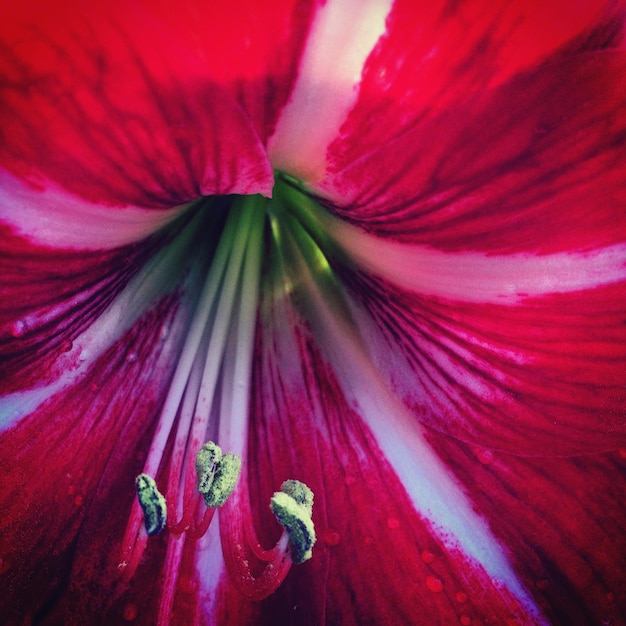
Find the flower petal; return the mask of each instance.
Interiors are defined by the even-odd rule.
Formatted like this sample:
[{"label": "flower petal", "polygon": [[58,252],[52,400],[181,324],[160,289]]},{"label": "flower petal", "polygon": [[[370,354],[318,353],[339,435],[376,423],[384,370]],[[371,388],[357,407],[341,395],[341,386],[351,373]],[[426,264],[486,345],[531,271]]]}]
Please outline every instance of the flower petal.
[{"label": "flower petal", "polygon": [[[133,498],[133,482],[137,465],[145,451],[144,438],[149,431],[164,394],[162,381],[169,379],[180,344],[180,334],[187,321],[186,306],[177,293],[161,300],[93,363],[80,383],[51,396],[33,412],[0,437],[0,458],[2,462],[2,479],[0,483],[0,504],[4,513],[0,522],[0,552],[3,588],[0,605],[5,623],[21,623],[36,621],[52,608],[66,585],[79,534],[84,523],[104,505],[118,520],[129,498]],[[108,467],[123,487],[104,503],[95,497]],[[167,338],[162,337],[163,324],[169,325],[171,331]]]},{"label": "flower petal", "polygon": [[540,68],[497,89],[476,95],[472,100],[444,112],[365,156],[322,184],[321,190],[334,200],[337,213],[369,230],[404,242],[425,245],[448,251],[477,250],[492,254],[512,254],[525,251],[537,254],[599,248],[623,242],[626,230],[623,207],[626,200],[626,180],[622,165],[626,156],[626,52],[601,52],[567,59]]},{"label": "flower petal", "polygon": [[582,453],[611,449],[626,443],[626,432],[623,418],[626,351],[626,330],[623,323],[623,304],[626,299],[626,282],[563,294],[555,293],[522,300],[513,305],[442,299],[411,294],[366,278],[355,279],[345,275],[366,312],[355,310],[362,336],[379,371],[384,373],[397,394],[422,423],[466,441],[523,454]]},{"label": "flower petal", "polygon": [[626,451],[572,458],[522,458],[468,446],[448,438],[433,435],[434,445],[452,470],[460,477],[476,506],[488,519],[493,530],[508,547],[514,564],[553,624],[621,624],[626,617],[626,601],[623,556],[626,550],[625,527],[626,513],[620,491],[616,486],[624,475]]},{"label": "flower petal", "polygon": [[[475,94],[491,90],[532,67],[583,51],[624,45],[624,7],[622,3],[602,2],[585,2],[574,7],[568,2],[492,2],[488,0],[466,3],[435,2],[419,6],[409,0],[395,1],[387,19],[387,31],[374,48],[363,68],[357,100],[341,129],[341,133],[329,147],[327,156],[329,172],[338,172],[382,144],[424,123],[433,116],[457,103],[471,101]],[[467,147],[489,145],[480,140]],[[398,169],[390,159],[390,173]],[[432,140],[427,153],[432,150],[433,135],[424,134]],[[379,163],[378,171],[386,168]]]},{"label": "flower petal", "polygon": [[[28,405],[27,396],[15,392],[28,389],[35,390],[33,398],[53,392],[47,386],[59,381],[64,386],[81,376],[83,371],[130,327],[156,301],[175,288],[190,265],[190,253],[208,251],[206,234],[198,230],[198,225],[219,231],[219,223],[198,222],[208,216],[195,211],[164,232],[138,244],[106,251],[83,251],[60,250],[42,246],[4,230],[0,261],[2,276],[0,283],[0,395],[14,394],[2,400],[3,411],[1,428],[7,426],[4,422],[12,412],[9,407],[14,403]],[[204,257],[200,256],[196,273],[201,270]]]},{"label": "flower petal", "polygon": [[43,2],[26,6],[12,4],[3,19],[0,34],[0,71],[4,77],[0,92],[0,110],[4,124],[1,133],[0,166],[39,189],[51,183],[98,205],[170,208],[203,195],[233,193],[270,193],[274,177],[261,140],[245,113],[221,85],[207,78],[206,66],[187,39],[177,37],[160,15],[141,5],[115,2],[106,5],[86,3],[69,8],[63,3]]},{"label": "flower petal", "polygon": [[451,551],[443,531],[434,527],[424,511],[416,512],[403,486],[374,437],[340,387],[328,362],[322,357],[306,324],[282,296],[285,286],[279,280],[262,291],[266,297],[261,329],[258,336],[248,469],[253,508],[263,544],[274,542],[279,532],[266,504],[277,484],[288,477],[302,480],[311,486],[315,495],[313,518],[319,538],[310,561],[293,569],[279,590],[262,603],[256,623],[318,624],[323,622],[349,624],[385,624],[412,623],[425,617],[433,622],[454,623],[470,613],[476,617],[518,618],[524,623],[542,623],[538,614],[529,613],[512,591],[493,584],[485,570],[461,551]]}]

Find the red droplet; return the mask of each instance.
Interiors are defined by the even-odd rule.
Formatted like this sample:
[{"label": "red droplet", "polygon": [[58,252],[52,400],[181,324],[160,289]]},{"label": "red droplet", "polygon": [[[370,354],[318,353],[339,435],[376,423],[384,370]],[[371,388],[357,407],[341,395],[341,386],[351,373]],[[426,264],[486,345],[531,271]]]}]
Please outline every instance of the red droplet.
[{"label": "red droplet", "polygon": [[179,578],[178,585],[180,589],[187,593],[192,594],[197,590],[197,582],[192,576],[184,575]]},{"label": "red droplet", "polygon": [[355,484],[356,482],[356,478],[353,476],[349,475],[345,477],[344,482],[346,486],[351,486]]},{"label": "red droplet", "polygon": [[395,529],[399,528],[401,524],[399,519],[394,517],[389,517],[387,520],[387,526],[391,529]]},{"label": "red droplet", "polygon": [[339,544],[341,539],[341,535],[336,531],[332,529],[327,529],[324,534],[324,540],[328,546],[335,546]]},{"label": "red droplet", "polygon": [[464,626],[470,626],[472,622],[472,620],[470,616],[466,615],[461,615],[459,619],[460,624]]},{"label": "red droplet", "polygon": [[84,500],[83,496],[79,495],[74,499],[74,502],[76,506],[80,506],[83,504]]},{"label": "red droplet", "polygon": [[621,458],[626,458],[626,448],[621,448],[623,449],[619,449],[619,454]]},{"label": "red droplet", "polygon": [[443,591],[444,585],[443,581],[439,578],[433,575],[428,575],[426,579],[426,584],[429,590],[435,593],[439,593]]},{"label": "red droplet", "polygon": [[457,592],[455,597],[458,602],[462,603],[466,602],[468,598],[467,594],[461,591],[460,591],[458,592]]},{"label": "red droplet", "polygon": [[71,495],[70,496],[74,494],[76,490],[75,485],[69,485],[67,489],[67,495]]},{"label": "red droplet", "polygon": [[424,563],[431,563],[435,561],[436,557],[434,553],[429,550],[426,549],[421,552],[421,558]]},{"label": "red droplet", "polygon": [[493,451],[484,449],[477,452],[477,457],[480,463],[484,465],[488,465],[492,463],[494,459]]},{"label": "red droplet", "polygon": [[124,608],[122,613],[124,621],[134,621],[138,614],[138,608],[136,604],[132,603],[127,603]]}]

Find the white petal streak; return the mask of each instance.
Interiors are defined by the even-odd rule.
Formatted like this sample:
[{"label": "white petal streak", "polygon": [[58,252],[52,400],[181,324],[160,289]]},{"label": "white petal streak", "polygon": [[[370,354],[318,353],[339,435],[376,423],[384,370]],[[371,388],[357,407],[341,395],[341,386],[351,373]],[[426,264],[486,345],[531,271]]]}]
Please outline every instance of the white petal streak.
[{"label": "white petal streak", "polygon": [[0,221],[12,226],[16,233],[36,243],[58,248],[83,250],[98,249],[110,249],[142,240],[176,218],[186,209],[188,205],[166,210],[141,208],[132,206],[122,207],[101,206],[72,195],[47,181],[44,189],[36,189],[4,171],[0,171]]},{"label": "white petal streak", "polygon": [[63,375],[47,385],[19,391],[0,398],[0,433],[33,411],[48,398],[76,384],[85,377],[96,361],[113,345],[157,302],[167,294],[178,288],[185,292],[174,324],[165,337],[163,350],[177,352],[180,334],[185,326],[189,309],[195,302],[194,292],[200,279],[198,267],[193,267],[185,277],[185,272],[189,265],[190,238],[196,219],[175,242],[159,251],[116,297],[107,309],[92,324],[73,340],[73,348],[63,355]]},{"label": "white petal streak", "polygon": [[411,245],[383,239],[329,217],[328,224],[329,231],[345,251],[359,267],[401,288],[425,295],[468,302],[513,305],[527,298],[592,289],[626,280],[626,244],[618,244],[590,251],[571,251],[540,255],[530,253],[505,255],[489,255],[479,252],[445,252],[423,246]]},{"label": "white petal streak", "polygon": [[338,134],[339,130],[356,99],[365,61],[386,29],[385,22],[393,4],[392,0],[330,0],[319,11],[313,24],[299,70],[298,78],[290,100],[282,114],[269,145],[270,159],[274,167],[309,183],[319,180],[325,172],[327,147]]},{"label": "white petal streak", "polygon": [[338,319],[322,294],[311,288],[308,305],[315,310],[314,331],[332,365],[346,396],[369,428],[380,448],[402,482],[417,511],[427,520],[446,547],[452,551],[459,550],[474,562],[480,564],[497,585],[502,585],[518,599],[530,618],[528,623],[537,625],[546,623],[539,609],[515,573],[507,557],[485,519],[477,514],[461,485],[432,449],[415,420],[385,386],[352,328]]}]

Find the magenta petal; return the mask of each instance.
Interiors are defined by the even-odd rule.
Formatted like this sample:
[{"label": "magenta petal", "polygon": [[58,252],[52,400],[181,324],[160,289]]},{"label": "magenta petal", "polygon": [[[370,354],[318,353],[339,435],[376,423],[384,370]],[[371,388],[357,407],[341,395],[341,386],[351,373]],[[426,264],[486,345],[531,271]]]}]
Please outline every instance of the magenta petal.
[{"label": "magenta petal", "polygon": [[367,229],[406,242],[425,245],[449,251],[478,250],[494,254],[526,252],[544,254],[560,251],[593,249],[622,242],[626,228],[622,207],[626,198],[626,179],[624,175],[626,116],[626,53],[601,52],[570,58],[544,66],[495,89],[484,92],[417,125],[398,138],[368,152],[323,183],[321,190],[335,200],[337,212]]},{"label": "magenta petal", "polygon": [[359,281],[355,284],[356,294],[370,315],[361,317],[361,330],[379,370],[384,373],[397,394],[421,422],[466,441],[523,454],[568,454],[612,449],[626,444],[626,433],[623,413],[626,349],[626,330],[623,323],[623,303],[626,297],[626,282],[564,294],[547,294],[543,297],[528,298],[511,305],[447,300],[407,293],[371,280]]},{"label": "magenta petal", "polygon": [[281,588],[263,603],[258,623],[305,624],[387,624],[410,623],[427,615],[428,623],[457,623],[462,616],[516,618],[531,624],[533,620],[508,591],[497,588],[482,569],[461,553],[451,552],[423,515],[414,510],[405,490],[363,421],[349,404],[327,362],[319,354],[306,327],[277,301],[266,310],[268,315],[258,345],[258,367],[256,371],[250,447],[250,475],[251,491],[266,542],[276,539],[277,530],[267,510],[267,501],[276,484],[291,476],[309,483],[315,493],[314,520],[319,538],[311,561],[292,570]]},{"label": "magenta petal", "polygon": [[172,207],[204,195],[220,193],[271,193],[273,175],[261,139],[241,107],[228,94],[225,86],[209,79],[203,61],[188,41],[177,37],[159,15],[142,6],[120,4],[74,7],[47,3],[43,6],[11,7],[0,28],[0,71],[6,78],[0,89],[0,110],[3,121],[0,145],[0,166],[40,189],[49,181],[95,203],[116,206]]},{"label": "magenta petal", "polygon": [[487,517],[494,532],[508,548],[514,565],[553,624],[622,624],[626,618],[626,587],[624,579],[624,555],[626,551],[626,536],[624,523],[626,512],[620,490],[615,487],[624,475],[626,451],[570,458],[523,458],[497,453],[484,448],[472,448],[453,440],[433,435],[432,440],[453,472],[461,478],[477,508]]},{"label": "magenta petal", "polygon": [[0,395],[49,383],[58,378],[65,372],[78,367],[81,349],[75,341],[104,311],[140,269],[165,243],[165,236],[155,237],[141,244],[107,251],[85,251],[57,250],[34,244],[23,238],[14,236],[5,228],[0,251],[0,272],[2,277],[0,291]]},{"label": "magenta petal", "polygon": [[[475,95],[493,90],[515,76],[541,64],[570,56],[582,51],[624,46],[624,4],[599,1],[580,3],[575,7],[559,0],[548,3],[475,1],[470,3],[431,2],[417,5],[410,0],[395,1],[386,21],[387,30],[372,51],[363,69],[357,99],[338,136],[328,149],[328,168],[332,173],[341,170],[379,146],[423,124],[441,111],[473,99]],[[426,154],[439,146],[439,135],[427,134],[438,145],[428,147]],[[484,140],[479,139],[471,147],[487,145]],[[397,170],[391,158],[389,172]],[[379,169],[388,169],[379,163]]]},{"label": "magenta petal", "polygon": [[[181,325],[186,316],[176,316],[181,310],[181,298],[169,296],[139,320],[126,334],[98,359],[80,383],[53,396],[0,438],[0,457],[2,461],[2,479],[0,483],[0,504],[4,513],[0,522],[0,556],[2,560],[2,593],[0,602],[3,618],[7,624],[35,622],[40,612],[45,615],[59,598],[66,584],[78,537],[84,524],[104,503],[96,498],[102,478],[112,469],[119,482],[128,484],[104,504],[118,519],[133,497],[133,479],[145,451],[144,442],[164,393],[162,381],[169,378],[179,346]],[[170,326],[171,332],[167,339],[162,338],[163,324]]]}]

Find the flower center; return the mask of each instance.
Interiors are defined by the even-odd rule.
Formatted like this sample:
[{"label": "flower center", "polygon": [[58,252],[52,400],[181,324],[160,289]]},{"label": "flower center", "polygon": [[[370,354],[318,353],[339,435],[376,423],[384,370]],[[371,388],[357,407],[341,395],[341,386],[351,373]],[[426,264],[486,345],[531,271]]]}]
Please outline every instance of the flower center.
[{"label": "flower center", "polygon": [[[247,454],[252,360],[264,244],[272,245],[280,266],[269,271],[281,271],[290,266],[283,279],[287,296],[294,282],[312,277],[319,285],[334,279],[322,248],[331,245],[314,213],[323,209],[292,181],[278,175],[272,199],[256,196],[226,198],[230,205],[193,314],[142,473],[136,478],[137,500],[132,509],[123,542],[120,569],[126,580],[135,573],[151,536],[165,531],[168,543],[165,565],[168,587],[161,600],[159,619],[165,623],[170,613],[185,541],[198,539],[206,533],[216,510],[220,509],[220,534],[225,563],[233,584],[248,598],[260,599],[275,591],[287,574],[292,563],[300,564],[311,557],[315,536],[312,518],[313,494],[307,486],[296,480],[285,481],[268,503],[284,533],[272,549],[262,549],[255,533],[248,490],[247,471]],[[215,210],[215,206],[197,206],[198,211]]]}]

